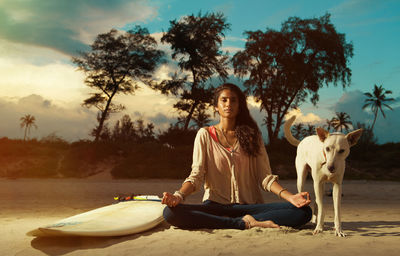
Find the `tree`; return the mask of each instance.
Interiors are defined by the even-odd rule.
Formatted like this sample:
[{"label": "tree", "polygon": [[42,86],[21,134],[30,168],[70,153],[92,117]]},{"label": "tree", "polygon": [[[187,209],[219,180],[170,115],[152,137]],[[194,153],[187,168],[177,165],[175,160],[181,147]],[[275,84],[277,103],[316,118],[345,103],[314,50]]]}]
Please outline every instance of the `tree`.
[{"label": "tree", "polygon": [[327,129],[329,132],[330,130],[333,126],[333,119],[326,119],[326,125],[324,125]]},{"label": "tree", "polygon": [[155,141],[154,124],[152,123],[148,123],[145,125],[144,121],[141,117],[135,121],[132,121],[129,115],[124,115],[121,119],[116,122],[112,131],[111,132],[111,139],[115,142],[120,143],[118,144],[125,143],[142,143],[146,142]]},{"label": "tree", "polygon": [[90,87],[96,89],[98,92],[92,94],[92,96],[85,100],[82,105],[86,107],[95,107],[99,110],[98,119],[98,125],[94,131],[95,142],[98,140],[103,128],[105,122],[111,113],[117,112],[125,108],[121,105],[117,105],[113,103],[114,96],[120,93],[127,94],[133,94],[138,87],[137,79],[147,83],[156,67],[162,60],[163,53],[156,49],[157,44],[154,38],[150,36],[147,29],[136,26],[134,29],[127,32],[120,32],[114,29],[107,33],[98,35],[91,47],[91,51],[80,53],[80,57],[73,58],[73,62],[77,64],[78,68],[86,74],[85,84]]},{"label": "tree", "polygon": [[201,110],[200,110],[195,113],[194,114],[192,118],[194,120],[196,128],[201,128],[207,126],[208,124],[211,120],[209,118],[210,116],[206,113],[204,109],[203,109]]},{"label": "tree", "polygon": [[317,134],[316,133],[315,126],[311,124],[307,124],[307,128],[304,129],[304,132],[305,136],[309,136]]},{"label": "tree", "polygon": [[347,113],[343,112],[336,112],[336,117],[333,117],[331,121],[332,126],[334,130],[342,132],[344,128],[345,129],[348,131],[348,130],[352,124],[351,120],[350,122],[350,117]]},{"label": "tree", "polygon": [[26,116],[20,118],[21,124],[20,122],[20,127],[23,128],[25,127],[24,134],[24,141],[25,141],[30,132],[31,127],[35,127],[37,130],[37,125],[35,123],[36,120],[35,117],[29,114],[24,115]]},{"label": "tree", "polygon": [[[197,16],[193,15],[186,16],[178,20],[174,20],[170,21],[170,27],[161,39],[161,42],[170,44],[173,52],[171,57],[177,61],[181,72],[180,74],[176,73],[170,80],[166,80],[159,84],[152,87],[166,94],[172,94],[181,98],[174,106],[181,114],[185,113],[184,130],[187,130],[190,122],[194,116],[200,116],[204,114],[210,103],[212,96],[212,86],[206,85],[206,81],[210,79],[215,73],[224,79],[228,75],[227,71],[228,55],[220,50],[224,36],[224,31],[230,28],[230,24],[226,23],[226,19],[222,13],[207,13],[203,16],[200,12]],[[210,116],[206,115],[206,119]]]},{"label": "tree", "polygon": [[305,128],[303,123],[300,123],[293,125],[291,129],[293,136],[298,139],[301,140],[306,136],[315,135],[315,126],[311,124],[307,124],[307,125]]},{"label": "tree", "polygon": [[371,126],[371,130],[373,130],[377,117],[379,109],[382,114],[384,118],[386,118],[385,114],[383,110],[383,106],[391,110],[394,110],[387,104],[385,103],[393,101],[395,100],[392,98],[386,98],[386,95],[391,94],[393,92],[389,90],[385,90],[380,84],[379,88],[375,83],[374,88],[372,94],[368,92],[363,94],[368,98],[366,99],[365,100],[365,105],[361,108],[364,109],[370,107],[372,111],[374,114],[374,118],[373,122]]},{"label": "tree", "polygon": [[291,129],[292,131],[293,136],[298,139],[301,140],[303,137],[304,139],[304,125],[302,123],[298,123],[298,124],[293,125]]},{"label": "tree", "polygon": [[363,129],[363,133],[359,140],[357,144],[360,145],[361,148],[365,148],[367,149],[372,145],[376,145],[377,141],[377,139],[374,134],[372,129],[368,126],[363,123],[357,122],[356,126],[353,128],[358,129]]},{"label": "tree", "polygon": [[244,50],[238,52],[234,55],[232,60],[235,74],[246,79],[244,83],[247,88],[247,92],[254,95],[257,102],[261,102],[261,110],[265,110],[269,141],[271,145],[277,137],[285,115],[290,109],[297,107],[309,97],[314,106],[319,100],[318,90],[325,85],[332,84],[336,86],[340,82],[344,88],[350,84],[351,71],[348,65],[348,61],[353,55],[353,45],[345,41],[345,35],[337,32],[334,26],[330,21],[330,15],[327,14],[319,18],[303,19],[292,17],[283,23],[280,32],[268,28],[264,31],[246,31],[247,39]]}]

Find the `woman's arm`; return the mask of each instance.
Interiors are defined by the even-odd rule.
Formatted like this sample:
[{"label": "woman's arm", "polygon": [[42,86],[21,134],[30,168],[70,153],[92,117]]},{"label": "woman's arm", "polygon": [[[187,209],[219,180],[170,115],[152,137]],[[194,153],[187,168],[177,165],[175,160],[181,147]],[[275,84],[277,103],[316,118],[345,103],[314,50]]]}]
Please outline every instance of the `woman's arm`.
[{"label": "woman's arm", "polygon": [[192,170],[189,176],[183,183],[180,189],[173,194],[168,192],[164,192],[163,195],[162,203],[167,205],[173,207],[177,205],[183,201],[185,197],[194,192],[199,190],[204,181],[205,171],[206,156],[205,152],[207,147],[208,147],[207,140],[208,131],[205,129],[200,129],[197,134],[195,140],[194,144],[193,155]]},{"label": "woman's arm", "polygon": [[185,182],[178,191],[177,190],[174,194],[167,192],[165,192],[163,193],[162,204],[165,204],[169,206],[170,207],[174,207],[181,203],[184,199],[194,191],[194,187],[192,183],[190,182]]},{"label": "woman's arm", "polygon": [[310,196],[308,192],[303,192],[295,194],[293,194],[287,190],[288,189],[282,187],[277,181],[274,181],[271,186],[271,191],[279,197],[284,199],[291,203],[295,206],[299,208],[310,204],[311,203]]}]

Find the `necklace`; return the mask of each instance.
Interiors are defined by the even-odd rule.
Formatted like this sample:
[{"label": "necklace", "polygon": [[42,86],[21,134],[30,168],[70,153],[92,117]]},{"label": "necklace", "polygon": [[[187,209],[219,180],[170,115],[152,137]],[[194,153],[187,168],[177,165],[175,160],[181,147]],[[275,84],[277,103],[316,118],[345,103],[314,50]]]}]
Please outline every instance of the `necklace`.
[{"label": "necklace", "polygon": [[234,151],[234,146],[236,144],[237,140],[233,143],[235,144],[233,145],[230,144],[226,136],[224,131],[218,127],[219,130],[221,131],[224,138],[230,148],[233,153]]}]

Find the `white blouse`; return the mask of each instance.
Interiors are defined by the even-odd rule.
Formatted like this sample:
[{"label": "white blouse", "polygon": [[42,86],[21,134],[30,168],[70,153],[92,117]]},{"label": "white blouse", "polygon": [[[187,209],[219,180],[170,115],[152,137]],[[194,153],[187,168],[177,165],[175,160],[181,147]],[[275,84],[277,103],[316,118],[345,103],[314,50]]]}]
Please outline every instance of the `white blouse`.
[{"label": "white blouse", "polygon": [[209,132],[206,128],[201,128],[197,133],[194,144],[192,170],[189,176],[184,182],[190,182],[194,185],[195,191],[198,191],[203,183],[205,191],[202,201],[209,200],[223,204],[229,204],[233,203],[244,204],[255,204],[264,203],[260,188],[266,191],[270,191],[271,184],[278,179],[278,175],[272,175],[268,156],[262,141],[259,154],[256,157],[247,155],[241,148],[239,143],[236,143],[235,148],[231,151],[226,148],[212,138]]}]

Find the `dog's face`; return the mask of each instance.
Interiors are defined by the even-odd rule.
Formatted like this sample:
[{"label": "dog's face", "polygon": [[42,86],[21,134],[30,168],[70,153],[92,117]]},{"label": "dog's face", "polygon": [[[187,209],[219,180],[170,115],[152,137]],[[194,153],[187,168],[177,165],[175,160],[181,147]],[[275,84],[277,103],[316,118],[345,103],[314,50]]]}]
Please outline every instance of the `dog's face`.
[{"label": "dog's face", "polygon": [[362,129],[357,130],[350,133],[346,135],[339,133],[330,134],[330,133],[322,128],[317,128],[317,134],[319,138],[323,144],[323,153],[325,158],[326,164],[326,168],[331,174],[340,171],[344,171],[344,167],[345,161],[350,152],[350,147],[356,144],[362,133]]}]

